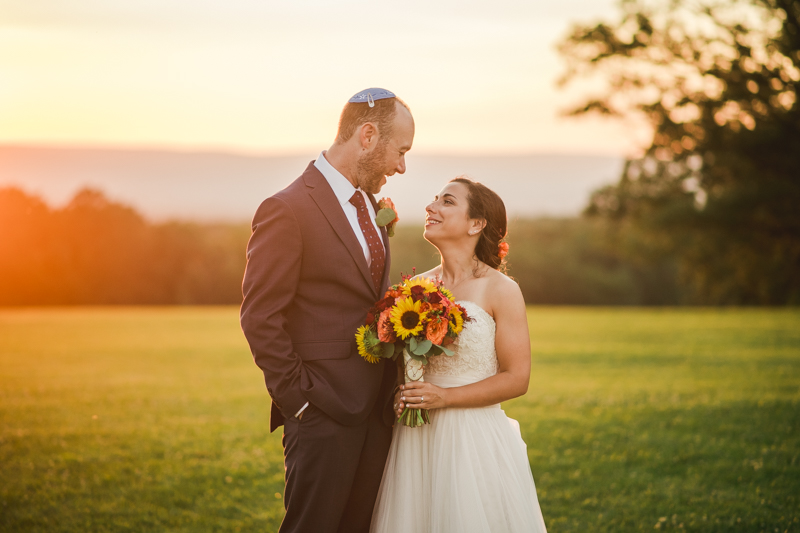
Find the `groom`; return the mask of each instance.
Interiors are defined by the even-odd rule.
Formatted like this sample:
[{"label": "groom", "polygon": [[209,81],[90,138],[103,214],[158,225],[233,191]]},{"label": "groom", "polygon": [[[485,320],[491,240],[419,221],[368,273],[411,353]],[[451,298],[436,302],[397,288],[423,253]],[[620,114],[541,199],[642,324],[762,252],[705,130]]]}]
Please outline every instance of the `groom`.
[{"label": "groom", "polygon": [[407,104],[385,89],[368,89],[353,96],[343,108],[334,145],[320,154],[292,184],[263,202],[254,216],[243,284],[244,299],[239,319],[257,365],[262,369],[272,404],[270,430],[284,425],[283,441],[286,473],[285,503],[286,513],[280,532],[367,533],[388,450],[394,416],[390,403],[398,372],[392,362],[368,363],[358,355],[354,336],[369,309],[388,289],[390,257],[387,231],[375,223],[377,194],[389,176],[405,172],[404,154],[411,148],[415,125]]}]

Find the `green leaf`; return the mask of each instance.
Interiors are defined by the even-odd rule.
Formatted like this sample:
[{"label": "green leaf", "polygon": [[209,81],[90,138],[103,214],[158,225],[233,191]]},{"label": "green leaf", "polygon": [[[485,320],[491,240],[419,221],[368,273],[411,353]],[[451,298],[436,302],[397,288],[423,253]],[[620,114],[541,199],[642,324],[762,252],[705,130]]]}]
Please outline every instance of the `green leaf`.
[{"label": "green leaf", "polygon": [[424,339],[424,340],[417,342],[415,347],[412,347],[412,352],[417,355],[424,355],[430,350],[432,346],[432,342],[428,339]]},{"label": "green leaf", "polygon": [[386,358],[390,358],[393,357],[394,353],[394,344],[390,343],[386,343],[382,345],[382,357]]},{"label": "green leaf", "polygon": [[417,361],[422,363],[424,366],[425,362],[425,358],[423,356],[414,354],[413,352],[409,352],[409,354],[410,358]]},{"label": "green leaf", "polygon": [[414,354],[416,351],[417,346],[417,342],[416,338],[412,336],[413,337],[409,337],[408,342],[409,351]]},{"label": "green leaf", "polygon": [[376,218],[376,222],[378,226],[383,227],[387,225],[393,221],[397,216],[395,211],[389,208],[383,208],[378,211]]},{"label": "green leaf", "polygon": [[454,354],[455,353],[451,350],[443,346],[437,345],[437,346],[445,355],[449,356],[453,356]]}]

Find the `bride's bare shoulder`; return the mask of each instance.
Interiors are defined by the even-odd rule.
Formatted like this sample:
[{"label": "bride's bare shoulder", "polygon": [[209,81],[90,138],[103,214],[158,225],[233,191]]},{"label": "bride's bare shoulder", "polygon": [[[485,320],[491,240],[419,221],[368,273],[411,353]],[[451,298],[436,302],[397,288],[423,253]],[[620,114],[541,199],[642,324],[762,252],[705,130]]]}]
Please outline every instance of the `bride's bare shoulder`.
[{"label": "bride's bare shoulder", "polygon": [[510,304],[524,306],[524,299],[520,288],[516,281],[501,272],[492,269],[488,272],[487,279],[487,289],[486,293],[488,297],[490,306],[494,309],[506,307]]}]

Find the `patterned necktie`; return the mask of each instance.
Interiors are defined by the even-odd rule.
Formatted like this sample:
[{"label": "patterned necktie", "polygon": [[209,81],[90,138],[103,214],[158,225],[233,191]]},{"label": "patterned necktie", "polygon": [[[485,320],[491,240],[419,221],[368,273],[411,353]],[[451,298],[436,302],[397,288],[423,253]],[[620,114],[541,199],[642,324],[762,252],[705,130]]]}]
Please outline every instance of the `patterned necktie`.
[{"label": "patterned necktie", "polygon": [[371,221],[365,200],[361,192],[357,191],[350,199],[350,203],[356,207],[359,225],[366,241],[371,257],[370,271],[377,293],[380,289],[385,267],[385,255],[383,245],[379,235]]}]

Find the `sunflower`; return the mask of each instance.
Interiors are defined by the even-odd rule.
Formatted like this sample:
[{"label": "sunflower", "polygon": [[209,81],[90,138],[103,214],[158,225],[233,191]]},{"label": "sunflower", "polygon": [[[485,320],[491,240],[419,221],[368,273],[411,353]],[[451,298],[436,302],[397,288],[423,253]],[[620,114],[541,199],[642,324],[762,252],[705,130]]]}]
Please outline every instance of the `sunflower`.
[{"label": "sunflower", "polygon": [[442,287],[440,290],[443,295],[448,299],[451,301],[454,301],[454,297],[451,291],[446,288]]},{"label": "sunflower", "polygon": [[450,311],[450,323],[451,329],[454,334],[459,334],[463,328],[463,323],[464,321],[462,313],[458,306],[454,306]]},{"label": "sunflower", "polygon": [[421,332],[424,326],[424,321],[428,312],[421,312],[421,301],[414,302],[412,298],[407,297],[400,299],[392,310],[391,317],[391,321],[398,336],[404,340]]},{"label": "sunflower", "polygon": [[411,295],[412,288],[418,286],[422,287],[425,293],[429,293],[436,292],[437,288],[431,280],[427,278],[417,278],[415,279],[408,279],[403,285],[403,294],[407,295]]},{"label": "sunflower", "polygon": [[380,342],[372,329],[368,326],[361,326],[357,329],[356,336],[356,341],[359,354],[368,362],[373,363],[377,363],[380,359],[371,352],[378,346]]}]

